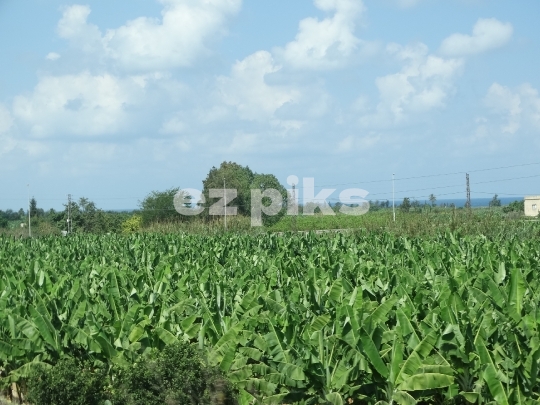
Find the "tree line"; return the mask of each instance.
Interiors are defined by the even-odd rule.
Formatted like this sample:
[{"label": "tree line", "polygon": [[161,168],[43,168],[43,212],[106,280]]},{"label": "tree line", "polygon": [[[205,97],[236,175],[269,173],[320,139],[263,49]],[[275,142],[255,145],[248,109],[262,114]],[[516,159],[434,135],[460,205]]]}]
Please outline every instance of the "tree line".
[{"label": "tree line", "polygon": [[[212,167],[203,181],[202,198],[196,202],[194,196],[185,195],[185,207],[204,208],[199,216],[181,216],[176,210],[174,204],[175,197],[180,191],[179,186],[162,191],[151,191],[139,204],[139,208],[131,212],[120,212],[101,210],[95,203],[84,197],[64,205],[64,209],[59,211],[52,209],[47,211],[38,207],[36,199],[32,198],[29,205],[31,226],[49,228],[49,231],[64,231],[68,229],[68,218],[71,222],[71,228],[74,232],[95,233],[115,233],[125,231],[135,231],[143,227],[158,223],[176,223],[194,221],[211,221],[217,219],[208,209],[222,198],[210,197],[210,189],[237,189],[237,194],[231,206],[236,207],[238,215],[251,217],[251,193],[254,188],[263,191],[270,189],[278,190],[282,198],[282,209],[278,215],[272,216],[261,214],[264,226],[270,226],[278,222],[285,214],[289,198],[287,191],[273,174],[259,173],[237,163],[224,161],[219,167]],[[402,212],[407,213],[421,212],[437,208],[437,197],[432,193],[423,204],[406,196],[396,207]],[[0,211],[0,228],[26,226],[28,219],[28,212],[21,208],[19,211]],[[388,200],[370,201],[370,212],[392,209],[392,203]],[[504,212],[523,212],[523,201],[517,201],[503,208]],[[496,194],[489,203],[490,208],[502,206],[500,200]],[[337,213],[341,207],[341,203],[328,204]],[[441,203],[439,207],[456,208],[454,204]],[[269,198],[265,197],[262,202],[267,207],[270,203]],[[301,216],[304,207],[299,204],[298,211]],[[315,208],[315,213],[320,212],[320,208]]]}]

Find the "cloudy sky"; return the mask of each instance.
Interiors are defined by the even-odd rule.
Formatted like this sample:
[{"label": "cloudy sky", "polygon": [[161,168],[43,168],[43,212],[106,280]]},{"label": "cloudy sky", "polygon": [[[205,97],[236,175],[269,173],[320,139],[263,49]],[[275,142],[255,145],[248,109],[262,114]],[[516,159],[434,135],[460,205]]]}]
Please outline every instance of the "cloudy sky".
[{"label": "cloudy sky", "polygon": [[255,172],[274,173],[284,185],[288,176],[314,177],[316,187],[344,188],[359,187],[368,190],[372,199],[391,199],[392,173],[396,175],[397,198],[408,196],[423,200],[432,192],[440,199],[465,197],[465,172],[470,172],[473,197],[540,194],[540,33],[538,0],[522,0],[518,3],[503,0],[100,0],[76,3],[54,0],[0,0],[0,209],[24,207],[28,186],[42,208],[60,208],[67,195],[90,197],[101,208],[133,208],[149,191],[177,187],[199,189],[208,170],[226,160],[250,166]]}]

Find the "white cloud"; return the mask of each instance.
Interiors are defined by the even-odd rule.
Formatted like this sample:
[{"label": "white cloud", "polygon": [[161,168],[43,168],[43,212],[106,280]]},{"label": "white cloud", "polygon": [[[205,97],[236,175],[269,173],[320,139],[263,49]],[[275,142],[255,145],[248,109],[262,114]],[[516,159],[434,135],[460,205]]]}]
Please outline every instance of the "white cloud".
[{"label": "white cloud", "polygon": [[294,41],[290,42],[283,48],[276,49],[276,55],[295,68],[302,69],[333,69],[344,65],[351,56],[365,43],[354,35],[356,24],[365,9],[362,0],[315,0],[316,7],[326,12],[334,12],[333,16],[320,21],[315,18],[307,18],[299,22],[299,30]]},{"label": "white cloud", "polygon": [[523,128],[528,129],[540,130],[540,97],[538,91],[529,84],[524,84],[514,89],[494,83],[489,89],[487,94],[484,99],[484,103],[492,113],[496,114],[498,118],[502,118],[503,122],[500,128],[503,133],[510,134],[514,134]]},{"label": "white cloud", "polygon": [[67,39],[86,52],[98,52],[103,56],[114,61],[127,70],[162,70],[192,65],[195,60],[202,55],[208,53],[207,42],[217,36],[224,34],[226,20],[240,10],[241,0],[207,0],[203,1],[185,0],[161,0],[163,7],[161,19],[142,17],[129,21],[124,25],[114,29],[110,29],[103,35],[97,26],[86,22],[91,10],[88,6],[76,5],[66,8],[58,26],[58,32],[61,37]]},{"label": "white cloud", "polygon": [[13,121],[10,113],[8,109],[2,104],[0,104],[0,134],[5,133],[9,131],[13,125]]},{"label": "white cloud", "polygon": [[161,133],[166,134],[178,134],[183,132],[186,130],[187,126],[181,119],[177,117],[174,117],[164,122],[160,130]]},{"label": "white cloud", "polygon": [[14,115],[22,123],[29,126],[33,135],[38,136],[49,136],[59,134],[88,135],[101,135],[114,133],[126,126],[127,116],[125,109],[127,105],[132,104],[137,100],[141,89],[136,83],[129,79],[120,79],[108,74],[94,76],[85,72],[77,75],[48,76],[41,79],[30,96],[15,96],[13,108]]},{"label": "white cloud", "polygon": [[52,52],[51,52],[47,54],[46,59],[49,60],[53,61],[57,60],[61,57],[58,53]]},{"label": "white cloud", "polygon": [[103,47],[101,32],[97,26],[92,24],[87,23],[87,19],[91,12],[90,7],[85,5],[73,5],[65,8],[62,17],[57,26],[57,32],[60,37],[68,40],[77,48],[85,52],[97,52],[102,51]]},{"label": "white cloud", "polygon": [[476,54],[498,48],[503,46],[509,42],[513,33],[513,28],[511,23],[503,23],[494,18],[489,19],[479,19],[473,27],[472,35],[467,35],[459,33],[455,33],[443,40],[440,49],[441,53],[448,56],[459,56]]},{"label": "white cloud", "polygon": [[276,110],[288,103],[293,103],[298,100],[300,94],[297,90],[284,86],[275,85],[271,86],[265,80],[268,75],[279,71],[281,67],[276,65],[270,53],[263,51],[259,51],[238,62],[233,66],[230,77],[219,77],[217,86],[220,97],[224,104],[234,107],[242,119],[252,120],[265,119],[272,117]]},{"label": "white cloud", "polygon": [[447,99],[453,88],[453,81],[460,71],[463,65],[463,61],[459,59],[444,59],[430,54],[426,45],[420,44],[403,47],[399,45],[393,44],[388,47],[389,52],[404,64],[400,72],[376,78],[376,85],[379,91],[380,101],[378,105],[376,115],[366,116],[362,121],[373,124],[404,121],[410,113],[419,113],[428,111],[432,109],[444,107]]}]

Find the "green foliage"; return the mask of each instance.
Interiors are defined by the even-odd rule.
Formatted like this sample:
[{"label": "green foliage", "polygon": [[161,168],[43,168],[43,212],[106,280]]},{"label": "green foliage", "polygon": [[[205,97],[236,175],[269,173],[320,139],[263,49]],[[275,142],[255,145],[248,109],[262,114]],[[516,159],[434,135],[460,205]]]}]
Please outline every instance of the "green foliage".
[{"label": "green foliage", "polygon": [[410,200],[410,198],[406,197],[403,200],[402,204],[400,205],[400,209],[404,212],[409,212],[412,206]]},{"label": "green foliage", "polygon": [[117,380],[113,403],[117,405],[134,405],[191,404],[198,405],[211,404],[232,405],[236,403],[232,387],[217,371],[205,365],[199,353],[189,344],[176,343],[166,347],[153,358],[149,356],[143,357],[132,366],[126,368]]},{"label": "green foliage", "polygon": [[[0,255],[4,267],[0,275],[0,366],[4,371],[3,384],[22,383],[36,362],[54,363],[65,356],[87,359],[93,364],[137,365],[119,379],[118,395],[136,393],[134,386],[171,388],[174,384],[161,381],[180,381],[175,370],[187,370],[183,358],[196,356],[177,341],[195,343],[211,367],[217,367],[239,389],[239,404],[268,403],[336,404],[351,403],[438,403],[470,400],[480,403],[533,403],[540,396],[540,331],[538,302],[540,297],[538,223],[531,222],[523,239],[506,233],[494,237],[462,235],[459,231],[438,233],[427,237],[406,237],[384,233],[360,232],[348,235],[261,235],[256,237],[231,234],[212,236],[146,234],[93,236],[77,234],[70,238],[15,239],[0,236]],[[155,390],[127,400],[153,401],[162,390]],[[199,368],[195,361],[182,379],[195,382]],[[141,355],[162,351],[144,365]]]},{"label": "green foliage", "polygon": [[[224,183],[227,189],[233,189],[237,190],[237,197],[231,202],[230,206],[237,207],[237,211],[239,215],[251,216],[251,189],[259,189],[263,192],[268,189],[274,189],[279,191],[283,199],[283,207],[286,208],[287,198],[287,191],[279,182],[275,176],[270,174],[258,174],[253,172],[249,167],[245,167],[233,162],[223,162],[219,168],[213,167],[203,182],[203,193],[206,202],[205,206],[209,207],[220,199],[218,198],[209,198],[209,189],[223,189]],[[285,214],[285,208],[277,216],[268,216],[262,212],[263,225],[270,226],[278,222]],[[269,205],[268,198],[263,197],[263,205]],[[208,210],[206,210],[204,215],[208,215]]]},{"label": "green foliage", "polygon": [[497,194],[495,194],[490,202],[489,201],[489,206],[492,207],[499,207],[501,206],[501,202]]},{"label": "green foliage", "polygon": [[30,214],[32,218],[41,217],[44,215],[44,210],[37,207],[37,202],[35,198],[33,196],[32,199],[30,201]]},{"label": "green foliage", "polygon": [[107,376],[105,370],[93,367],[88,363],[81,364],[72,358],[60,360],[54,367],[45,367],[41,365],[36,366],[28,378],[27,389],[28,401],[34,405],[103,405],[107,399]]},{"label": "green foliage", "polygon": [[[106,212],[96,207],[95,203],[83,197],[78,202],[72,201],[69,207],[71,222],[72,220],[72,231],[75,233],[90,233],[97,234],[122,232],[121,224],[128,214],[118,213]],[[51,214],[51,222],[54,223],[58,230],[67,230],[68,210],[68,205],[65,203],[65,210],[61,212]]]},{"label": "green foliage", "polygon": [[135,232],[139,232],[142,228],[142,223],[143,221],[141,216],[139,215],[134,215],[122,222],[122,232],[125,234],[133,233]]},{"label": "green foliage", "polygon": [[174,197],[178,192],[180,188],[171,188],[164,191],[153,191],[144,198],[144,199],[140,204],[140,214],[144,225],[148,225],[152,223],[158,223],[177,222],[188,219],[188,217],[181,216],[175,209],[174,204]]},{"label": "green foliage", "polygon": [[[283,208],[278,214],[273,216],[269,216],[263,212],[262,214],[263,226],[271,226],[276,223],[286,214],[287,198],[287,192],[285,188],[280,184],[278,180],[274,175],[268,174],[255,174],[251,183],[250,189],[259,189],[263,192],[269,189],[273,189],[279,191],[281,195],[282,199]],[[263,197],[262,203],[266,206],[270,205],[270,199],[267,197]]]},{"label": "green foliage", "polygon": [[[20,216],[18,212],[15,212],[10,209],[9,209],[5,211],[0,210],[0,218],[3,218],[7,220],[8,221],[15,221],[20,220]],[[24,213],[23,211],[23,215],[24,217]]]},{"label": "green foliage", "polygon": [[392,210],[381,210],[358,216],[351,216],[338,213],[334,216],[322,215],[307,216],[301,215],[296,217],[286,216],[270,228],[271,231],[284,232],[291,231],[295,229],[299,231],[316,231],[347,230],[351,232],[362,229],[374,234],[390,233],[397,236],[418,237],[433,237],[447,230],[457,231],[462,235],[484,235],[489,237],[506,238],[516,237],[528,239],[540,236],[540,229],[532,224],[524,224],[518,217],[503,215],[502,211],[485,208],[474,208],[469,212],[461,207],[454,209],[446,209],[436,208],[431,210],[425,209],[415,215],[401,215],[398,210],[395,223],[393,219]]},{"label": "green foliage", "polygon": [[379,200],[373,201],[369,200],[369,212],[376,212],[385,209],[391,208],[391,204],[390,201],[386,200],[380,201]]},{"label": "green foliage", "polygon": [[[233,162],[223,162],[219,168],[212,167],[203,183],[203,192],[206,202],[205,206],[209,207],[220,199],[216,198],[209,198],[209,189],[223,189],[225,179],[225,187],[228,189],[237,189],[237,198],[229,205],[237,207],[238,214],[249,216],[251,205],[251,193],[250,188],[255,176],[254,172],[250,168],[246,166],[245,167]],[[204,212],[208,215],[208,209]]]},{"label": "green foliage", "polygon": [[518,201],[516,200],[508,205],[508,206],[503,207],[503,212],[506,213],[515,212],[524,213],[524,200]]},{"label": "green foliage", "polygon": [[0,217],[0,228],[8,228],[9,224],[8,220],[5,217],[1,216]]}]

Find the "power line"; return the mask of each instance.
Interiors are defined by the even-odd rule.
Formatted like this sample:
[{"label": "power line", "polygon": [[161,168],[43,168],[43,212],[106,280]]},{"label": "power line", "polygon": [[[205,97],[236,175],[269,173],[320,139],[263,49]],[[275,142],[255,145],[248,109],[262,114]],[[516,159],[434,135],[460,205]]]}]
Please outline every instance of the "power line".
[{"label": "power line", "polygon": [[[400,181],[427,178],[439,177],[455,175],[466,173],[473,173],[521,167],[526,167],[536,165],[540,165],[540,162],[535,162],[516,165],[502,166],[475,170],[471,170],[467,172],[461,171],[457,172],[433,174],[433,175],[414,176],[394,179],[396,181]],[[329,184],[318,186],[318,188],[348,185],[359,185],[379,183],[387,183],[393,180],[389,179],[386,179],[384,180],[373,180],[360,182],[348,183]],[[540,173],[536,175],[526,176],[477,182],[472,183],[475,185],[500,182],[540,177]],[[457,184],[455,185],[449,185],[418,189],[403,190],[397,192],[402,194],[417,191],[432,190],[455,187],[462,186]],[[140,200],[142,197],[98,197],[92,199],[95,201],[130,200]],[[64,198],[40,198],[40,201],[60,201]],[[20,201],[20,198],[0,198],[0,201]],[[391,194],[389,192],[387,193],[380,193],[370,194],[370,196],[378,196]],[[447,193],[439,195],[456,194],[458,193]],[[303,187],[297,187],[296,190],[301,190]]]},{"label": "power line", "polygon": [[[536,162],[532,163],[520,164],[518,165],[504,166],[474,170],[454,172],[427,175],[407,177],[400,178],[396,177],[394,181],[400,181],[427,178],[448,176],[461,174],[482,172],[487,171],[506,169],[510,168],[523,167],[535,165],[540,165],[540,162]],[[384,180],[375,180],[352,183],[329,184],[318,186],[321,187],[331,187],[335,186],[364,184],[383,183],[387,183],[393,180],[386,179]]]},{"label": "power line", "polygon": [[504,166],[492,168],[481,169],[465,171],[456,172],[430,175],[418,176],[403,178],[399,178],[395,180],[406,180],[424,178],[455,175],[460,174],[473,173],[487,171],[504,169],[511,168],[522,167],[536,165],[540,165],[540,161],[535,163],[531,163],[516,165],[508,166]]}]

